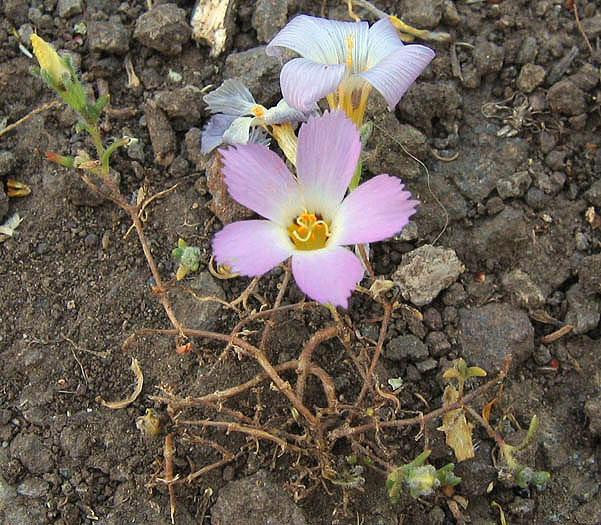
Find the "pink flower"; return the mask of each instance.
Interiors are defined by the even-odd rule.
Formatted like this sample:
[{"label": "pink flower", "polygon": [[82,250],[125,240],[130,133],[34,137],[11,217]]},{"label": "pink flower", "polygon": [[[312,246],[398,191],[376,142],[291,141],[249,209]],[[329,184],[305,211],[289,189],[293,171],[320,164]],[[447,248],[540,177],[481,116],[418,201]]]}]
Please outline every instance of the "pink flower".
[{"label": "pink flower", "polygon": [[216,261],[245,276],[261,275],[292,256],[292,272],[298,286],[307,295],[318,302],[347,307],[350,294],[363,276],[363,266],[355,254],[343,246],[379,241],[390,237],[404,228],[417,205],[398,178],[381,174],[364,183],[344,197],[358,162],[361,147],[358,129],[341,111],[327,112],[322,117],[312,117],[299,129],[297,159],[297,177],[292,175],[282,160],[274,153],[263,146],[251,143],[219,150],[223,158],[223,174],[230,193],[235,200],[266,219],[242,221],[227,225],[214,236],[213,250]]}]

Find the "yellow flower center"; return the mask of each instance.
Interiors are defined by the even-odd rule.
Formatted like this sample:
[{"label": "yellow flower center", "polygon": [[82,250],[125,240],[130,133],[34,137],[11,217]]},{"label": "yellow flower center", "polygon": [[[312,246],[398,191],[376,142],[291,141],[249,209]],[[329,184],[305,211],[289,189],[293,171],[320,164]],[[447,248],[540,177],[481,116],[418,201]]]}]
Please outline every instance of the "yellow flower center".
[{"label": "yellow flower center", "polygon": [[263,118],[265,114],[265,107],[259,104],[257,104],[251,109],[251,113],[256,117],[261,118]]},{"label": "yellow flower center", "polygon": [[294,221],[288,228],[289,235],[296,249],[301,250],[317,250],[325,247],[328,238],[330,237],[329,224],[323,220],[319,214],[307,213],[303,213],[297,217]]}]

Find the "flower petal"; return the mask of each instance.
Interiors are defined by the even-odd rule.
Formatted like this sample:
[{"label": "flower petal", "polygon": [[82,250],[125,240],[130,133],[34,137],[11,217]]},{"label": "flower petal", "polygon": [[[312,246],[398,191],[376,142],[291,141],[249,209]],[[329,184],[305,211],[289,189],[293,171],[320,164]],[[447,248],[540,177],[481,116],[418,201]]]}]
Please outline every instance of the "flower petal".
[{"label": "flower petal", "polygon": [[330,303],[335,306],[348,307],[348,299],[363,275],[363,268],[358,258],[349,250],[340,246],[336,247],[306,252],[296,251],[292,258],[292,272],[297,284],[302,291],[311,298],[321,303]]},{"label": "flower petal", "polygon": [[290,223],[301,207],[298,185],[280,157],[262,145],[250,143],[219,150],[223,158],[223,166],[222,171],[231,196],[238,202],[266,218],[270,219],[285,227]]},{"label": "flower petal", "polygon": [[286,63],[283,67],[280,74],[280,84],[283,97],[287,104],[300,111],[310,111],[318,100],[335,90],[343,79],[346,69],[346,65],[331,65],[318,63],[304,58],[295,58]]},{"label": "flower petal", "polygon": [[287,235],[286,230],[271,221],[263,220],[249,220],[232,223],[226,226],[214,236],[212,246],[215,259],[219,264],[228,264],[233,271],[245,276],[258,276],[268,271],[286,259],[292,254],[293,246]]},{"label": "flower petal", "polygon": [[220,87],[205,95],[203,99],[207,104],[208,110],[212,113],[222,113],[237,116],[248,115],[252,113],[252,108],[257,105],[249,89],[240,81],[235,79],[226,79]]},{"label": "flower petal", "polygon": [[201,136],[201,153],[206,154],[208,153],[218,146],[223,143],[223,136],[236,117],[222,114],[216,114],[211,117],[203,129]]},{"label": "flower petal", "polygon": [[292,107],[284,100],[280,100],[276,106],[268,109],[265,113],[263,119],[267,125],[287,123],[305,122],[311,113],[318,111],[318,106],[314,103],[308,111],[300,111]]},{"label": "flower petal", "polygon": [[254,117],[237,117],[231,124],[227,130],[223,133],[223,143],[228,145],[245,144],[249,141],[250,129]]},{"label": "flower petal", "polygon": [[387,56],[396,51],[404,47],[404,45],[394,27],[388,18],[382,18],[369,28],[369,37],[368,50],[367,67],[371,68]]},{"label": "flower petal", "polygon": [[370,83],[387,100],[388,108],[391,112],[410,86],[435,56],[434,51],[426,46],[414,44],[407,45],[384,58],[370,69],[356,74]]},{"label": "flower petal", "polygon": [[399,178],[383,174],[377,176],[362,184],[346,197],[340,206],[331,226],[331,236],[328,242],[340,245],[360,244],[374,242],[389,238],[404,228],[415,211],[419,201],[411,199],[411,193],[403,190],[404,186]]},{"label": "flower petal", "polygon": [[353,61],[359,61],[363,53],[367,54],[367,46],[362,44],[367,42],[368,32],[368,22],[346,22],[330,20],[306,15],[299,15],[293,19],[283,28],[278,33],[267,46],[266,53],[271,56],[281,56],[281,50],[277,47],[283,47],[291,49],[303,57],[315,62],[326,64],[345,64],[348,52],[347,37],[353,35],[354,44],[353,51]]},{"label": "flower petal", "polygon": [[325,112],[321,117],[311,117],[299,130],[297,154],[297,173],[300,185],[305,197],[305,204],[310,212],[319,213],[331,220],[335,209],[342,200],[357,166],[361,147],[359,132],[351,120],[341,111]]}]

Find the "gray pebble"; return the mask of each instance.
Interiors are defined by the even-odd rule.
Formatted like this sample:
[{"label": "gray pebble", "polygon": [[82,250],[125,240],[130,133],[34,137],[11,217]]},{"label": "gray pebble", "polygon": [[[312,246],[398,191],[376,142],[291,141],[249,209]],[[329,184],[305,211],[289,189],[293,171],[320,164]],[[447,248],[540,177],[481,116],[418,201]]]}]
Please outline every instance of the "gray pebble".
[{"label": "gray pebble", "polygon": [[111,53],[122,55],[126,54],[129,49],[129,42],[130,34],[128,29],[121,24],[113,22],[97,21],[90,21],[88,25],[88,40],[91,51]]},{"label": "gray pebble", "polygon": [[134,38],[138,39],[144,46],[149,47],[167,55],[177,55],[181,53],[183,44],[190,40],[191,32],[191,28],[186,20],[186,11],[180,8],[174,3],[158,4],[151,10],[141,15],[137,20],[134,34]]}]

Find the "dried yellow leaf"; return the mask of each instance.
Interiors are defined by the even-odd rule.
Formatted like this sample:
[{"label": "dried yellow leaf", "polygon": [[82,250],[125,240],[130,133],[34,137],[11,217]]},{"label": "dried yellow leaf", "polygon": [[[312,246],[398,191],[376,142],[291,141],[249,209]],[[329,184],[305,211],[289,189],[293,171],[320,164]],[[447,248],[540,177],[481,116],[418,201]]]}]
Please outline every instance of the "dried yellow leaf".
[{"label": "dried yellow leaf", "polygon": [[95,400],[104,406],[113,409],[125,408],[137,399],[142,390],[143,384],[143,375],[137,359],[133,358],[130,367],[136,377],[137,383],[134,392],[128,397],[120,401],[108,402],[99,396]]},{"label": "dried yellow leaf", "polygon": [[[446,444],[453,449],[455,455],[458,462],[471,458],[475,455],[472,438],[472,434],[473,424],[467,422],[463,409],[459,408],[448,412],[442,417],[443,425],[437,429],[443,431],[446,437]],[[443,406],[448,406],[458,401],[459,395],[457,391],[453,386],[448,385],[443,394]]]}]

